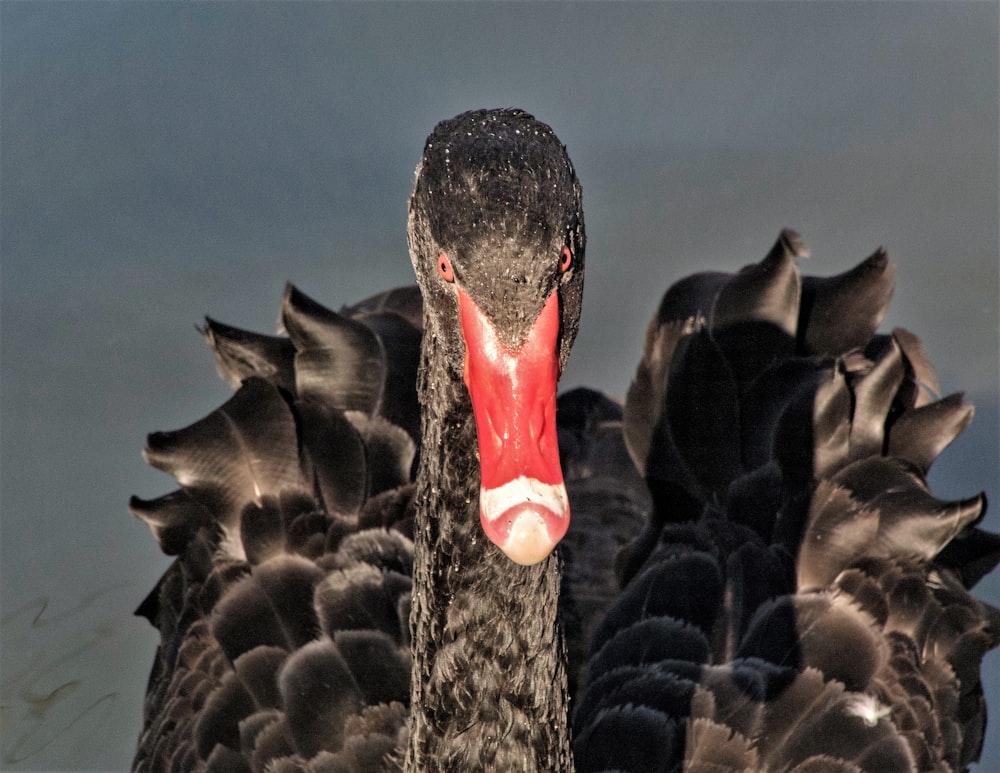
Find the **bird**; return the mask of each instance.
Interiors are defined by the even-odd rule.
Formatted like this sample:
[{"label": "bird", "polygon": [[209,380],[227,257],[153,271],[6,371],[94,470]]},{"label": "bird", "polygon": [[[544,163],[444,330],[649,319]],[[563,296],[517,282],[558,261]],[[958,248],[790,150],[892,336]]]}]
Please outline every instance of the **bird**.
[{"label": "bird", "polygon": [[473,110],[437,124],[425,144],[408,208],[408,240],[417,286],[395,288],[333,312],[290,284],[284,291],[279,335],[258,334],[207,318],[201,330],[234,394],[223,406],[183,429],[149,434],[143,456],[180,484],[171,494],[128,502],[173,562],[136,611],[161,633],[148,684],[133,770],[336,771],[956,770],[976,760],[986,731],[980,658],[1000,641],[1000,612],[969,592],[1000,560],[1000,537],[978,528],[987,504],[982,494],[951,503],[932,497],[926,469],[973,417],[960,395],[940,398],[932,367],[912,332],[876,332],[891,296],[894,269],[882,249],[845,274],[820,278],[800,274],[805,244],[788,229],[761,261],[733,273],[703,272],[669,287],[648,328],[641,360],[624,402],[583,387],[557,395],[557,383],[578,331],[583,292],[585,237],[581,187],[565,147],[550,127],[520,109]]}]

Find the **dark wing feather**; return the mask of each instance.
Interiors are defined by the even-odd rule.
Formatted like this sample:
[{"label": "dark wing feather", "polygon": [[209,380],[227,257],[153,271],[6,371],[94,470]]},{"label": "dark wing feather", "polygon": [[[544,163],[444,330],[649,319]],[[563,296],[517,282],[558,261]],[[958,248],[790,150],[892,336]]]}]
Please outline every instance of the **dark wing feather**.
[{"label": "dark wing feather", "polygon": [[889,455],[905,460],[925,476],[934,460],[972,421],[974,410],[972,406],[963,403],[962,395],[956,394],[904,413],[892,426],[889,435]]},{"label": "dark wing feather", "polygon": [[379,409],[382,399],[386,373],[386,356],[378,337],[363,324],[326,309],[293,286],[288,284],[283,301],[282,324],[295,347],[295,368],[296,392],[300,400],[317,402],[345,411],[353,410],[370,414]]},{"label": "dark wing feather", "polygon": [[[793,231],[785,229],[781,234],[771,250],[762,261],[747,266],[730,278],[719,290],[713,306],[710,327],[715,334],[736,323],[742,328],[753,321],[769,323],[789,336],[796,332],[801,290],[801,281],[795,259],[809,255],[800,236]],[[752,361],[754,353],[746,353]]]},{"label": "dark wing feather", "polygon": [[151,433],[148,437],[144,457],[149,464],[174,476],[188,495],[212,513],[212,517],[233,544],[229,548],[232,555],[242,557],[238,534],[239,518],[246,503],[289,489],[300,489],[304,484],[298,459],[295,421],[287,403],[273,384],[257,377],[250,377],[227,403],[201,420],[179,431]]},{"label": "dark wing feather", "polygon": [[392,394],[394,417],[416,414],[415,385],[386,388],[390,378],[414,378],[384,365],[386,347],[413,364],[419,336],[395,308],[412,313],[412,293],[403,292],[338,316],[291,288],[286,293],[283,316],[289,339],[258,336],[210,321],[205,332],[225,378],[243,383],[224,406],[188,428],[149,436],[147,461],[177,477],[181,490],[156,500],[133,499],[130,506],[177,559],[139,611],[161,630],[161,643],[150,678],[143,731],[134,763],[135,769],[301,770],[396,769],[409,692],[408,618],[412,545],[405,535],[410,531],[414,438],[385,415],[383,396]]},{"label": "dark wing feather", "polygon": [[156,538],[163,552],[167,555],[177,555],[200,530],[212,527],[212,513],[182,488],[157,498],[147,500],[134,496],[129,499],[129,508],[133,515],[146,523]]},{"label": "dark wing feather", "polygon": [[[1000,538],[975,528],[986,506],[982,494],[950,503],[933,497],[925,478],[931,463],[972,419],[959,395],[937,400],[937,379],[916,337],[899,329],[889,336],[874,333],[891,296],[893,271],[882,249],[848,272],[828,279],[800,278],[793,259],[805,253],[796,237],[786,231],[765,260],[734,275],[709,274],[683,281],[667,292],[653,321],[625,410],[624,436],[651,489],[653,508],[643,532],[622,554],[629,583],[596,630],[589,670],[574,716],[576,762],[581,769],[627,768],[632,747],[659,749],[665,768],[697,770],[892,771],[962,769],[977,758],[986,722],[979,672],[982,655],[1000,642],[999,611],[973,598],[967,590],[1000,560]],[[656,769],[644,758],[635,769]],[[710,308],[707,326],[696,322]]]},{"label": "dark wing feather", "polygon": [[353,318],[364,318],[367,314],[378,313],[397,314],[418,330],[422,329],[423,321],[423,300],[419,287],[413,284],[384,291],[349,306],[345,306],[340,310],[340,314]]},{"label": "dark wing feather", "polygon": [[848,271],[832,277],[803,277],[801,305],[797,331],[800,347],[811,354],[836,357],[853,349],[864,347],[876,331],[890,303],[894,286],[894,269],[885,250],[880,248],[869,257]]},{"label": "dark wing feather", "polygon": [[236,328],[206,317],[205,324],[201,331],[214,354],[219,375],[236,390],[242,381],[252,376],[259,376],[292,393],[295,389],[294,366],[293,360],[295,351],[294,346],[287,338],[256,333]]},{"label": "dark wing feather", "polygon": [[423,330],[409,319],[396,311],[381,310],[376,312],[358,314],[352,318],[364,325],[378,338],[385,353],[386,374],[381,407],[381,413],[391,422],[407,431],[414,442],[420,439],[420,415],[416,399],[417,372],[419,364],[419,346]]}]

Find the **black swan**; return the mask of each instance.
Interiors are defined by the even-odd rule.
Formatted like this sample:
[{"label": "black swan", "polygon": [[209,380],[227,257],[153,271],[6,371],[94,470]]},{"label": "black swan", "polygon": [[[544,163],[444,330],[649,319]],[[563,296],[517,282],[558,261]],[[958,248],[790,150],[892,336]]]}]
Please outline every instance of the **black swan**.
[{"label": "black swan", "polygon": [[282,305],[283,337],[255,334],[208,320],[203,331],[236,395],[215,412],[183,430],[149,435],[145,459],[175,476],[182,488],[158,499],[129,502],[175,561],[137,611],[160,630],[135,770],[341,771],[360,770],[872,770],[959,769],[976,760],[986,724],[978,664],[1000,640],[1000,614],[967,591],[1000,560],[1000,538],[977,529],[986,500],[938,501],[923,481],[930,463],[972,418],[959,396],[933,401],[934,374],[912,333],[875,334],[891,293],[892,271],[882,251],[838,278],[801,278],[795,261],[804,251],[796,235],[785,231],[766,259],[735,274],[699,274],[671,287],[653,320],[626,406],[583,388],[555,398],[556,381],[576,335],[582,295],[585,237],[579,184],[564,148],[549,128],[520,110],[476,111],[439,124],[427,141],[410,204],[410,251],[420,288],[392,290],[334,313],[289,286]]}]

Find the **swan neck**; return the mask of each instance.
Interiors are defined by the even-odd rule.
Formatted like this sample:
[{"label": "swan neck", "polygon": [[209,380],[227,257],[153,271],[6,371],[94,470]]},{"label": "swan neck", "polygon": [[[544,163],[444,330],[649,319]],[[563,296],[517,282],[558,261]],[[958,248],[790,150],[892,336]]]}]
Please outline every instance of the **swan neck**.
[{"label": "swan neck", "polygon": [[564,645],[557,614],[560,574],[556,555],[530,568],[513,563],[484,536],[479,523],[479,471],[476,453],[476,427],[461,373],[449,364],[455,360],[435,336],[424,334],[419,381],[422,421],[421,460],[417,478],[414,577],[410,623],[412,642],[411,712],[406,771],[491,769],[564,771],[572,769],[568,728],[568,705]]}]

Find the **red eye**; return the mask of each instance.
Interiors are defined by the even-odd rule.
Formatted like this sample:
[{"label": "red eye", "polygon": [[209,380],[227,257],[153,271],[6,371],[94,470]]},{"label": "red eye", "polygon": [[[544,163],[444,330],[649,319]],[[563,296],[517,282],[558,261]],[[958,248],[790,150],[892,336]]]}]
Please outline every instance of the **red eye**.
[{"label": "red eye", "polygon": [[572,266],[572,254],[568,246],[563,246],[559,259],[558,268],[561,274],[565,272]]},{"label": "red eye", "polygon": [[441,276],[445,281],[450,283],[454,282],[454,273],[452,267],[448,258],[443,251],[439,255],[437,262],[437,267]]}]

